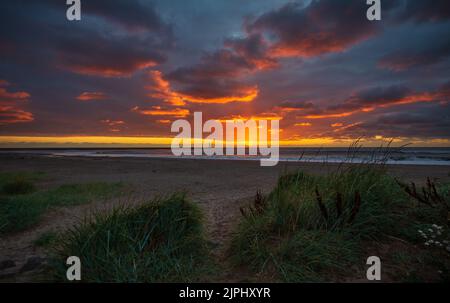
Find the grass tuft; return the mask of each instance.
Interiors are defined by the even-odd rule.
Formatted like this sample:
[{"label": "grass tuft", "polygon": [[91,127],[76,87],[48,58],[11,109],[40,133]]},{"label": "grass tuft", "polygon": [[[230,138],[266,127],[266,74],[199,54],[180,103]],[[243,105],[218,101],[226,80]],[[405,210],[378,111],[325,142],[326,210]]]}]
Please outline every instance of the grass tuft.
[{"label": "grass tuft", "polygon": [[123,183],[103,183],[98,183],[62,185],[56,188],[44,191],[38,191],[33,193],[27,194],[0,197],[0,235],[3,234],[21,231],[25,230],[38,223],[45,212],[52,207],[77,205],[87,203],[97,199],[105,199],[120,194],[123,187]]},{"label": "grass tuft", "polygon": [[43,173],[22,172],[12,173],[8,173],[2,172],[0,175],[0,194],[7,195],[15,195],[26,194],[34,192],[36,189],[34,182],[38,180]]},{"label": "grass tuft", "polygon": [[36,190],[34,183],[23,178],[15,178],[15,179],[8,182],[3,185],[3,189],[2,190],[4,194],[10,195],[14,195],[25,194],[33,192]]},{"label": "grass tuft", "polygon": [[53,231],[49,231],[44,233],[43,233],[34,241],[34,245],[41,247],[48,248],[56,244],[59,238],[59,234]]},{"label": "grass tuft", "polygon": [[[365,164],[343,167],[325,176],[312,176],[301,171],[285,175],[280,178],[276,187],[267,197],[264,211],[240,211],[245,215],[232,242],[232,251],[235,262],[241,265],[248,264],[257,272],[274,273],[279,279],[289,282],[320,281],[324,280],[329,281],[332,276],[337,279],[347,274],[347,268],[358,258],[359,244],[366,240],[380,240],[384,235],[395,233],[397,221],[405,219],[401,211],[407,201],[405,193],[387,173],[382,165],[369,165]],[[322,273],[328,272],[328,277]]]},{"label": "grass tuft", "polygon": [[82,282],[188,282],[196,281],[209,270],[208,247],[203,235],[203,225],[201,213],[197,206],[187,201],[183,194],[175,194],[167,199],[150,202],[134,208],[117,208],[108,214],[100,214],[96,215],[80,225],[75,227],[62,236],[60,244],[55,250],[54,268],[56,277],[64,280],[66,269],[65,261],[68,256],[79,256],[82,266]]}]

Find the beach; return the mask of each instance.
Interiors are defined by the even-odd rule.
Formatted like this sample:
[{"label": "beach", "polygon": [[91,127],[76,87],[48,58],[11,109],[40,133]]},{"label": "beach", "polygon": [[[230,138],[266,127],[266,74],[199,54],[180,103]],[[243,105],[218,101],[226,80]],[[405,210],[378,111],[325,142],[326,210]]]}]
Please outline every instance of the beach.
[{"label": "beach", "polygon": [[[313,174],[325,174],[337,168],[338,164],[285,162],[273,167],[261,167],[258,161],[140,158],[76,157],[51,157],[39,155],[9,153],[0,155],[0,172],[43,172],[43,178],[37,182],[38,188],[53,188],[63,184],[99,182],[122,182],[128,187],[127,194],[105,200],[101,199],[85,205],[55,208],[45,214],[45,218],[33,228],[25,231],[3,236],[0,246],[0,256],[4,259],[12,259],[19,264],[31,256],[45,255],[41,249],[32,244],[43,233],[53,230],[63,230],[69,228],[93,212],[106,212],[116,206],[138,204],[151,200],[155,197],[163,197],[176,192],[186,192],[189,199],[200,206],[206,217],[206,231],[209,239],[215,247],[214,254],[219,258],[225,258],[227,245],[233,231],[233,227],[240,216],[239,208],[250,203],[258,190],[265,194],[270,192],[276,184],[279,176],[288,171],[301,170]],[[404,182],[424,183],[428,177],[439,182],[448,182],[450,178],[450,168],[446,166],[404,165],[387,166],[389,173]],[[233,281],[237,279],[234,274],[223,273],[219,280]]]}]

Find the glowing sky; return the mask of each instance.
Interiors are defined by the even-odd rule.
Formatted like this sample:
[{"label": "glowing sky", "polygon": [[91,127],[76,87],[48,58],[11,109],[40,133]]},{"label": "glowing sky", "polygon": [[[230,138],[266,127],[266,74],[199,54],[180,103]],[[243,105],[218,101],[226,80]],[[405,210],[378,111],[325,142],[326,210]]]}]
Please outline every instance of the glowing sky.
[{"label": "glowing sky", "polygon": [[164,145],[171,141],[170,124],[177,119],[191,119],[194,111],[202,111],[204,119],[263,118],[280,119],[281,137],[283,145],[346,145],[356,138],[364,137],[369,144],[376,144],[388,138],[396,138],[396,142],[420,145],[450,146],[450,1],[396,0],[382,1],[382,21],[372,23],[366,19],[366,0],[330,0],[289,2],[285,0],[166,0],[144,1],[96,0],[82,1],[82,21],[70,22],[65,19],[66,1],[52,0],[21,1],[5,0],[0,5],[0,146],[35,146],[45,144],[157,144]]}]

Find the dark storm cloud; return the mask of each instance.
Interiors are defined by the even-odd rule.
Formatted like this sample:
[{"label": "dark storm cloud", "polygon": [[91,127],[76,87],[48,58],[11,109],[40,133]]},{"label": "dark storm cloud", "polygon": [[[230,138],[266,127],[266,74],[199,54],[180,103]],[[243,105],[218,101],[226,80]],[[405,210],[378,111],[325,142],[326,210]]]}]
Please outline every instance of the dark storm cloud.
[{"label": "dark storm cloud", "polygon": [[252,69],[253,66],[242,56],[240,56],[231,50],[227,49],[222,49],[210,54],[206,54],[198,64],[188,67],[183,67],[171,72],[168,78],[176,81],[190,83],[203,79],[207,79],[213,77],[223,77],[228,78],[235,77],[244,72]]},{"label": "dark storm cloud", "polygon": [[399,137],[422,138],[450,138],[450,103],[441,104],[437,103],[430,104],[414,105],[409,108],[377,115],[373,115],[362,122],[343,129],[339,135],[344,136],[371,136],[382,135],[385,137]]},{"label": "dark storm cloud", "polygon": [[[114,76],[127,76],[138,70],[164,62],[167,57],[160,51],[170,46],[170,27],[164,24],[151,7],[144,11],[139,1],[90,1],[82,10],[82,22],[70,22],[65,19],[66,6],[56,1],[37,1],[29,5],[34,9],[33,14],[25,14],[23,10],[24,3],[19,2],[7,3],[2,12],[2,18],[10,26],[1,28],[1,44],[9,46],[2,49],[2,60],[16,61],[20,64],[41,65],[45,68],[62,68],[78,73],[109,77]],[[127,29],[143,29],[138,32],[121,32],[118,23]],[[102,22],[97,18],[89,17],[101,15],[107,22]],[[104,4],[106,9],[101,10]]]},{"label": "dark storm cloud", "polygon": [[257,67],[254,57],[250,58],[246,57],[247,53],[243,49],[240,54],[232,49],[220,49],[218,51],[205,55],[198,64],[192,66],[179,68],[168,74],[167,79],[179,85],[178,91],[193,96],[203,98],[222,98],[237,95],[244,95],[253,90],[254,86],[235,80],[247,73],[254,71]]},{"label": "dark storm cloud", "polygon": [[288,101],[284,101],[279,104],[278,107],[282,109],[288,109],[303,110],[314,109],[315,107],[315,105],[311,102],[300,102]]},{"label": "dark storm cloud", "polygon": [[[30,93],[30,97],[23,101],[5,104],[2,100],[0,113],[2,124],[0,131],[3,135],[28,134],[52,135],[75,134],[97,135],[110,132],[99,120],[127,120],[128,129],[122,128],[130,134],[151,128],[128,110],[145,98],[145,90],[134,75],[138,71],[167,61],[166,51],[171,48],[173,41],[171,26],[164,22],[150,3],[141,1],[82,1],[82,20],[69,22],[66,18],[66,1],[2,1],[0,13],[2,24],[0,28],[0,59],[1,77],[15,84],[22,90]],[[80,102],[77,96],[88,96],[105,99],[101,102]],[[16,91],[8,88],[7,92]],[[100,96],[108,96],[107,100]]]},{"label": "dark storm cloud", "polygon": [[332,52],[340,52],[363,40],[375,34],[378,28],[375,24],[368,21],[365,16],[367,5],[359,1],[336,1],[325,0],[321,1],[313,1],[305,7],[297,3],[289,3],[279,9],[271,11],[245,23],[246,31],[245,36],[237,38],[226,38],[221,49],[204,55],[199,63],[186,67],[182,67],[173,71],[168,75],[167,80],[176,82],[179,86],[179,90],[184,93],[197,94],[202,97],[223,97],[233,94],[235,90],[249,90],[249,85],[236,80],[258,71],[267,70],[278,67],[279,62],[277,58],[302,56],[309,57]]},{"label": "dark storm cloud", "polygon": [[77,33],[70,36],[63,36],[53,42],[57,63],[62,67],[77,73],[109,77],[122,76],[127,76],[138,70],[157,65],[166,61],[166,56],[159,52],[152,49],[152,44],[148,42],[142,42],[136,43],[137,39],[131,36],[117,37],[112,35],[106,36],[94,31],[80,29]]},{"label": "dark storm cloud", "polygon": [[379,67],[387,68],[396,71],[401,71],[416,67],[425,66],[431,65],[445,60],[450,57],[450,42],[449,37],[442,37],[448,41],[446,41],[436,44],[426,45],[426,48],[422,50],[405,49],[391,53],[381,58],[379,62]]},{"label": "dark storm cloud", "polygon": [[268,45],[261,34],[256,33],[252,34],[245,38],[232,38],[226,39],[224,43],[225,47],[231,48],[248,63],[248,67],[251,69],[265,69],[269,68],[276,67],[278,63],[277,63],[276,59],[272,58],[268,55]]},{"label": "dark storm cloud", "polygon": [[281,8],[264,14],[253,21],[248,22],[247,27],[248,32],[258,32],[267,33],[273,41],[270,54],[278,56],[293,56],[310,57],[333,52],[340,52],[376,34],[379,29],[378,25],[366,19],[367,6],[364,1],[334,0],[326,0],[318,1],[314,0],[306,7],[299,3],[289,3]]},{"label": "dark storm cloud", "polygon": [[377,109],[409,104],[435,102],[448,102],[450,98],[450,84],[446,83],[435,90],[422,92],[413,90],[404,86],[399,86],[395,85],[386,87],[375,87],[359,91],[348,98],[343,102],[338,104],[329,106],[323,109],[314,106],[310,111],[303,112],[298,116],[303,118],[314,119],[339,118],[347,117],[362,113],[371,113]]},{"label": "dark storm cloud", "polygon": [[383,87],[376,87],[361,91],[355,94],[355,96],[349,98],[345,103],[352,107],[357,107],[375,105],[384,105],[397,102],[405,98],[411,94],[411,90],[407,87],[394,85],[395,86]]},{"label": "dark storm cloud", "polygon": [[[111,22],[122,25],[126,29],[132,31],[138,30],[157,31],[165,31],[170,30],[171,27],[164,22],[158,13],[150,3],[152,2],[136,0],[106,0],[90,0],[88,1],[81,1],[82,9],[82,15],[90,15],[103,18]],[[55,0],[40,0],[36,2],[41,6],[47,6],[57,10],[65,10],[66,8],[65,1]],[[27,2],[18,0],[18,2]]]},{"label": "dark storm cloud", "polygon": [[145,2],[138,1],[108,0],[109,1],[99,0],[94,1],[90,0],[83,3],[83,11],[88,14],[92,14],[103,17],[113,22],[116,22],[124,26],[130,30],[164,31],[168,32],[170,28],[161,18],[154,8],[146,1],[147,5],[142,4]]},{"label": "dark storm cloud", "polygon": [[447,0],[435,0],[431,1],[415,0],[398,0],[393,2],[397,5],[397,11],[394,11],[393,18],[396,22],[414,21],[415,22],[436,22],[448,20],[450,19],[450,2]]}]

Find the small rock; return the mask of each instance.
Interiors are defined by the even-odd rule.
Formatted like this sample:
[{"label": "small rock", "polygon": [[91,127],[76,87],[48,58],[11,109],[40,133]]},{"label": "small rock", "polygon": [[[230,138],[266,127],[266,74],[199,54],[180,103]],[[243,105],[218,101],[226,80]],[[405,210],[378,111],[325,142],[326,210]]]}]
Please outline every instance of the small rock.
[{"label": "small rock", "polygon": [[12,260],[4,260],[0,261],[0,270],[2,270],[14,267],[16,266],[15,262]]},{"label": "small rock", "polygon": [[27,261],[22,267],[20,271],[21,273],[24,272],[31,271],[37,268],[43,264],[44,259],[38,256],[32,256],[27,259]]}]

